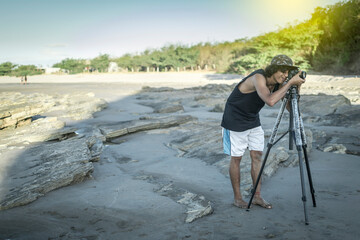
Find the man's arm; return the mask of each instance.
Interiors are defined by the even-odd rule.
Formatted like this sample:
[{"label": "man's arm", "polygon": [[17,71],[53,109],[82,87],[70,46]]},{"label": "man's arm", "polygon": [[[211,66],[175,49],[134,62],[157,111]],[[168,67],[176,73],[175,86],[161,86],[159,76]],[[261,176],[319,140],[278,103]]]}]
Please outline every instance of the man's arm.
[{"label": "man's arm", "polygon": [[305,80],[300,78],[299,76],[300,72],[296,75],[285,84],[278,90],[272,93],[270,91],[266,85],[266,81],[265,77],[259,74],[255,74],[253,81],[254,86],[260,98],[268,105],[272,107],[273,106],[280,100],[284,97],[286,93],[292,85],[301,85]]}]

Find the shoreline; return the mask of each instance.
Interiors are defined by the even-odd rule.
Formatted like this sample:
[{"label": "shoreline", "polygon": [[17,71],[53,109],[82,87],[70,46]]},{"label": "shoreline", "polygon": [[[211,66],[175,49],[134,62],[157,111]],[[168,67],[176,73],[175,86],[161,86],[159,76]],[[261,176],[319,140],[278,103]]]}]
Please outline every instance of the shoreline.
[{"label": "shoreline", "polygon": [[[28,85],[20,85],[20,78],[12,77],[0,77],[0,88],[3,92],[10,87],[11,91],[27,92],[29,90],[24,87],[35,89],[37,87],[46,88],[46,85],[64,86],[70,84],[76,85],[85,84],[84,88],[89,87],[93,87],[94,91],[100,91],[94,85],[98,84],[103,87],[110,84],[122,85],[124,89],[128,89],[127,94],[133,94],[145,87],[170,87],[176,89],[188,88],[208,85],[209,84],[225,84],[229,85],[238,83],[243,77],[242,75],[232,74],[222,74],[211,72],[167,72],[165,73],[115,73],[93,74],[57,75],[42,75],[30,76],[28,79]],[[315,94],[338,95],[342,95],[349,99],[352,105],[360,105],[360,78],[348,76],[318,75],[308,75],[306,83],[301,88],[301,94]]]}]

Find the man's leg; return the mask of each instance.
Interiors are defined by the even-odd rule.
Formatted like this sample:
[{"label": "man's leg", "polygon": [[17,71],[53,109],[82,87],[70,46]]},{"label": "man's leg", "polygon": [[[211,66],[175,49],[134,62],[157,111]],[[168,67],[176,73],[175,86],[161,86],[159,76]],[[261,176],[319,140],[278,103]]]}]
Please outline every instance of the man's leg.
[{"label": "man's leg", "polygon": [[[261,166],[262,151],[255,151],[253,150],[249,152],[252,160],[251,167],[251,174],[253,182],[253,185],[254,187],[256,182]],[[256,189],[255,192],[254,198],[252,203],[263,207],[266,208],[271,209],[272,207],[272,205],[264,200],[260,195],[261,185],[261,180],[260,180]]]},{"label": "man's leg", "polygon": [[247,207],[247,203],[242,199],[242,196],[240,190],[240,162],[242,158],[243,157],[231,157],[229,171],[231,182],[233,188],[234,196],[234,205],[241,208],[245,208]]}]

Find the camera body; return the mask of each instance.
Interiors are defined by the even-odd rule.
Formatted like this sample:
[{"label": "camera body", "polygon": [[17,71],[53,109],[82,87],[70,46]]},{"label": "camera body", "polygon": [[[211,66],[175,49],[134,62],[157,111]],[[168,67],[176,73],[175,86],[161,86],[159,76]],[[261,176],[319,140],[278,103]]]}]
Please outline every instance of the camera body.
[{"label": "camera body", "polygon": [[[289,80],[294,76],[299,73],[299,69],[298,68],[296,69],[292,69],[288,71],[288,80]],[[300,78],[305,79],[306,77],[306,73],[305,71],[301,71],[300,75],[299,76]]]}]

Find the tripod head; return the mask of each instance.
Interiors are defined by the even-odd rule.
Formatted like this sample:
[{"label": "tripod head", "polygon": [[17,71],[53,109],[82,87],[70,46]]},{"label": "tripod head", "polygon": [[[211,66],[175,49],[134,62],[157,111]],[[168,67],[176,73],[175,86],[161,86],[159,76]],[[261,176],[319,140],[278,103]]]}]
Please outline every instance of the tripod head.
[{"label": "tripod head", "polygon": [[[288,98],[291,97],[297,93],[298,93],[298,86],[296,85],[294,85],[290,87],[286,95],[287,95]],[[288,76],[286,82],[290,80],[292,78],[297,74],[300,72],[299,68],[295,68],[297,69],[292,69],[288,71]],[[300,78],[305,79],[307,74],[305,71],[301,71],[301,73],[299,75]],[[299,95],[298,96],[299,98]]]},{"label": "tripod head", "polygon": [[285,99],[290,101],[289,102],[290,104],[292,97],[293,99],[295,95],[298,101],[300,97],[300,95],[298,93],[298,86],[296,85],[294,85],[290,87],[285,96]]}]

